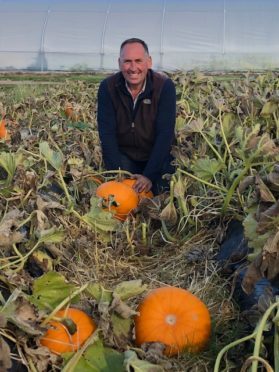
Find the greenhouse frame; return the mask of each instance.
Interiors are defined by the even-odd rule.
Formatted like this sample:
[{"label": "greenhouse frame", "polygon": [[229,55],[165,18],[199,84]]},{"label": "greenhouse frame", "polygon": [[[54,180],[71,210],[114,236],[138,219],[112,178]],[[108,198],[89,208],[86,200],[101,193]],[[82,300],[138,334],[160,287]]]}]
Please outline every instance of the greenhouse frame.
[{"label": "greenhouse frame", "polygon": [[278,20],[279,10],[279,2],[275,0],[145,0],[139,2],[123,0],[23,0],[0,0],[0,69],[11,71],[17,70],[40,71],[109,71],[118,69],[119,47],[122,41],[131,37],[137,37],[145,40],[149,47],[154,69],[169,71],[198,69],[216,71],[277,69],[279,65],[279,24]]}]

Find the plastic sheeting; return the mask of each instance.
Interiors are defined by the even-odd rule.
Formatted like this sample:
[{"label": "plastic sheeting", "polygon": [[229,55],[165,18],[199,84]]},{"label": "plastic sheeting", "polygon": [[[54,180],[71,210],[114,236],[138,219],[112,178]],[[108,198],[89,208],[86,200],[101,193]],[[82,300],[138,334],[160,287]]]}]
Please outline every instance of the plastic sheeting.
[{"label": "plastic sheeting", "polygon": [[279,65],[279,0],[144,0],[140,1],[114,0],[0,0],[0,70],[67,71],[116,70],[118,66],[119,47],[122,41],[131,37],[138,37],[147,41],[153,60],[153,68],[166,71],[198,69],[205,70],[246,70],[277,69]]}]

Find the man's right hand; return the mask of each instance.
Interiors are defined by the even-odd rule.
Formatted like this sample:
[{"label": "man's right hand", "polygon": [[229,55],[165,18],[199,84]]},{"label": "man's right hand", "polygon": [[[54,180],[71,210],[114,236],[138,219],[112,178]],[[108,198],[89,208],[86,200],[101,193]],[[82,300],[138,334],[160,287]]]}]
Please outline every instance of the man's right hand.
[{"label": "man's right hand", "polygon": [[140,174],[133,174],[131,178],[136,179],[136,181],[132,188],[134,188],[136,192],[140,192],[145,191],[147,192],[151,190],[152,186],[152,184],[151,180],[144,176]]}]

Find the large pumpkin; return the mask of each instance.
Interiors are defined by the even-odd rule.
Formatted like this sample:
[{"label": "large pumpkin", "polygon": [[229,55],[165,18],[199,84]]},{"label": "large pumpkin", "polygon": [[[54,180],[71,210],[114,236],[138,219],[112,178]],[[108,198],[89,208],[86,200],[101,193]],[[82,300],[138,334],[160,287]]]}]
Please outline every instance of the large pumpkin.
[{"label": "large pumpkin", "polygon": [[[54,316],[61,318],[61,321],[52,320],[48,323],[50,327],[44,335],[40,340],[41,345],[48,347],[51,351],[57,354],[61,354],[65,352],[69,352],[76,351],[91,335],[95,330],[97,328],[95,323],[91,317],[90,317],[84,312],[78,309],[72,308],[67,309],[58,311]],[[74,327],[72,331],[70,326],[63,324],[63,318],[70,321]]]},{"label": "large pumpkin", "polygon": [[195,296],[186,290],[174,287],[162,287],[152,291],[141,303],[138,310],[139,314],[135,318],[135,328],[136,344],[140,347],[143,343],[152,342],[159,342],[165,344],[166,347],[164,351],[165,355],[170,356],[180,353],[186,350],[190,352],[198,352],[205,346],[210,337],[211,325],[209,311],[203,302]]},{"label": "large pumpkin", "polygon": [[[154,195],[153,195],[152,191],[143,191],[138,193],[139,200],[141,200],[145,198],[153,198]],[[121,182],[131,187],[135,184],[136,180],[137,179],[127,179],[129,178],[125,179]]]},{"label": "large pumpkin", "polygon": [[130,212],[137,207],[139,199],[137,193],[129,186],[121,182],[115,181],[109,181],[100,185],[96,190],[96,195],[103,199],[104,208],[110,210],[115,211],[115,217],[120,220],[125,220]]}]

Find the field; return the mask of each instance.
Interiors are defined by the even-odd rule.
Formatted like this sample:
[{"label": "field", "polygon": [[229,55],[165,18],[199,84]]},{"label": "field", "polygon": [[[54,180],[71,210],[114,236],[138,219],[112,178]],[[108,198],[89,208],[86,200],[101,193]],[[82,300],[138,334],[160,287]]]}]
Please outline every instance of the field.
[{"label": "field", "polygon": [[[176,85],[177,101],[176,144],[173,148],[176,170],[175,175],[166,175],[170,182],[170,193],[142,200],[134,214],[122,223],[102,207],[102,203],[95,193],[99,183],[114,179],[122,180],[128,174],[117,171],[110,173],[104,170],[96,123],[96,97],[99,83],[105,76],[92,74],[0,74],[0,119],[6,120],[7,134],[0,141],[0,360],[4,370],[11,367],[34,372],[53,371],[165,371],[202,372],[264,370],[279,371],[279,303],[275,293],[279,294],[278,197],[279,78],[276,72],[213,75],[197,72],[179,73],[170,74]],[[173,357],[164,356],[161,343],[148,343],[141,348],[135,344],[134,318],[139,304],[149,290],[163,286],[174,286],[187,289],[205,303],[211,317],[211,336],[205,347],[199,352],[185,352]],[[78,351],[61,355],[54,354],[40,344],[40,340],[55,312],[70,305],[83,310],[95,320],[98,329]],[[243,235],[250,249],[226,264],[216,259],[230,222],[237,221],[244,227]],[[266,289],[248,306],[248,297],[258,280],[266,281]],[[247,271],[241,284],[236,276],[245,266]],[[240,304],[234,292],[237,287],[246,305]]]}]

